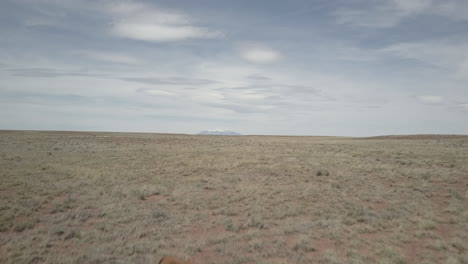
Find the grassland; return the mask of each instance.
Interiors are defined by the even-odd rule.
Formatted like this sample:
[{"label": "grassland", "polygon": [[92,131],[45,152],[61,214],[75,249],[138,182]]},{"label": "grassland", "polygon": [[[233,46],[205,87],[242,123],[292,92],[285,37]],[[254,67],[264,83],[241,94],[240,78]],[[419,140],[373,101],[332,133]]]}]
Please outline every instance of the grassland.
[{"label": "grassland", "polygon": [[0,263],[157,263],[160,256],[168,254],[190,259],[199,263],[468,263],[468,136],[427,136],[362,138],[245,136],[239,137],[149,134],[0,131]]}]

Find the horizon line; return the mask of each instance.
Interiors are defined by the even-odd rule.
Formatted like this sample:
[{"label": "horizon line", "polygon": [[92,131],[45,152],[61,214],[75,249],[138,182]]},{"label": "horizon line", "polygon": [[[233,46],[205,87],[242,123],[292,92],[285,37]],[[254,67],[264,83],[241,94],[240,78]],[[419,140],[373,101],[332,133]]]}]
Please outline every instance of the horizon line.
[{"label": "horizon line", "polygon": [[210,135],[195,133],[184,133],[162,132],[122,131],[109,131],[87,130],[49,130],[33,129],[35,130],[27,129],[0,129],[0,133],[11,132],[48,132],[71,133],[109,133],[132,134],[149,134],[172,135],[177,135],[200,136],[224,136],[231,137],[254,136],[289,137],[326,137],[349,138],[371,138],[390,137],[413,136],[468,136],[468,134],[437,134],[429,133],[407,134],[386,134],[366,136],[344,136],[322,135],[305,135],[271,134],[251,134],[229,135]]}]

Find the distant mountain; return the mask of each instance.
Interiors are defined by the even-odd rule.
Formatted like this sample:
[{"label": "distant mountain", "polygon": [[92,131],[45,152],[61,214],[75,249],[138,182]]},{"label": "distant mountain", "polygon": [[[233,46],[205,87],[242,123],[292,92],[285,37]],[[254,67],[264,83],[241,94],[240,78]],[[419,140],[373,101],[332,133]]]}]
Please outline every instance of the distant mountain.
[{"label": "distant mountain", "polygon": [[238,136],[242,134],[233,131],[215,130],[204,130],[197,134],[202,135],[221,135]]}]

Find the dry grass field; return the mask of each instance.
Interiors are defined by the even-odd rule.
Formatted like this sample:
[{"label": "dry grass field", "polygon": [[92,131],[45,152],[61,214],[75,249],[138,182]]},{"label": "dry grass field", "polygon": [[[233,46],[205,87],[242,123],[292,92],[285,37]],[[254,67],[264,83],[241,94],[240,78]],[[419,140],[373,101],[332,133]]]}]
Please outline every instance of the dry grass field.
[{"label": "dry grass field", "polygon": [[468,136],[405,136],[362,138],[244,136],[237,137],[155,134],[0,131],[0,263],[156,263],[162,255],[171,255],[193,260],[194,264],[231,263],[468,263]]}]

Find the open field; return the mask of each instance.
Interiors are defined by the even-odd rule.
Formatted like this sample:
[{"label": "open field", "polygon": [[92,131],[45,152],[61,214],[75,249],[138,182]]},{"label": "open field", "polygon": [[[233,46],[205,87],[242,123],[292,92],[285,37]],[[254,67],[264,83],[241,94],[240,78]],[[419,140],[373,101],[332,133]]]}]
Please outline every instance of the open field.
[{"label": "open field", "polygon": [[468,263],[468,136],[440,136],[380,137],[363,139],[324,137],[291,137],[245,136],[240,137],[152,134],[0,131],[0,263],[157,263],[160,256],[168,254],[190,259],[198,263]]}]

